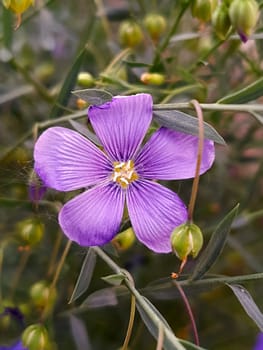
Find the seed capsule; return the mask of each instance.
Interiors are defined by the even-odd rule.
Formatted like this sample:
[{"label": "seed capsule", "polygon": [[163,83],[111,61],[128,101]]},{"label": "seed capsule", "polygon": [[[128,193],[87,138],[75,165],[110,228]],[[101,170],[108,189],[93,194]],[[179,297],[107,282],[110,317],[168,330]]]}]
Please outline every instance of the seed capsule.
[{"label": "seed capsule", "polygon": [[218,0],[193,0],[192,3],[191,8],[192,16],[198,19],[203,22],[207,22],[211,19],[213,12],[216,8],[218,4]]},{"label": "seed capsule", "polygon": [[141,43],[143,39],[143,35],[141,29],[137,23],[130,21],[123,21],[119,29],[119,35],[120,43],[124,46],[131,47],[131,48],[136,46],[140,44]]},{"label": "seed capsule", "polygon": [[143,73],[140,78],[140,79],[144,84],[155,85],[160,85],[164,83],[165,81],[165,76],[163,74],[157,73]]},{"label": "seed capsule", "polygon": [[212,16],[212,22],[213,28],[220,39],[224,40],[231,27],[231,23],[229,15],[228,8],[225,3],[221,3],[216,9]]},{"label": "seed capsule", "polygon": [[151,38],[155,41],[159,40],[160,36],[164,33],[167,27],[167,23],[165,17],[161,16],[163,15],[155,14],[149,14],[145,17],[144,21],[144,25],[149,34]]},{"label": "seed capsule", "polygon": [[50,348],[50,342],[48,333],[46,329],[43,325],[39,324],[34,324],[26,328],[22,334],[22,342],[23,346],[27,348],[29,350],[49,350]]},{"label": "seed capsule", "polygon": [[35,218],[28,218],[17,223],[16,226],[16,235],[19,240],[21,244],[26,245],[31,247],[40,242],[43,236],[44,232],[44,226],[42,222],[39,219]]}]

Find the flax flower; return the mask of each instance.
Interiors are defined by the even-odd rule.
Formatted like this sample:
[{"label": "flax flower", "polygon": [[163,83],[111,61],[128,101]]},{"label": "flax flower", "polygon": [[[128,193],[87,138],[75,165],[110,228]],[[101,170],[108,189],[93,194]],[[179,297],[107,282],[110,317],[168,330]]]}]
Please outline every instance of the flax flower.
[{"label": "flax flower", "polygon": [[[112,240],[118,231],[123,217],[124,206],[127,205],[132,226],[139,241],[155,252],[166,253],[171,252],[170,235],[175,227],[187,221],[187,211],[183,202],[174,192],[159,184],[155,180],[189,179],[194,176],[196,162],[198,137],[162,127],[156,131],[144,145],[141,145],[152,119],[152,99],[150,94],[138,94],[126,97],[116,96],[111,101],[99,106],[92,106],[88,112],[90,122],[104,149],[102,150],[80,134],[67,128],[55,127],[50,128],[41,135],[36,143],[34,152],[35,170],[46,186],[61,191],[70,191],[82,188],[86,190],[69,201],[64,205],[59,214],[59,224],[68,238],[83,246],[102,245]],[[214,145],[212,141],[205,139],[203,158],[200,172],[203,173],[210,168],[214,160]]]}]

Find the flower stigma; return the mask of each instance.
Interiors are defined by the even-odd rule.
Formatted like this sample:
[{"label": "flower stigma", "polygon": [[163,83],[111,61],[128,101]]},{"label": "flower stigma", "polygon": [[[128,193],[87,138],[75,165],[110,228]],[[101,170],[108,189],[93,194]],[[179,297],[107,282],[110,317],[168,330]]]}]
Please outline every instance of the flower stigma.
[{"label": "flower stigma", "polygon": [[128,162],[114,162],[113,164],[114,168],[112,178],[113,181],[118,183],[123,189],[127,188],[130,183],[138,179],[139,177],[135,170],[134,166],[134,162],[131,160],[126,161]]}]

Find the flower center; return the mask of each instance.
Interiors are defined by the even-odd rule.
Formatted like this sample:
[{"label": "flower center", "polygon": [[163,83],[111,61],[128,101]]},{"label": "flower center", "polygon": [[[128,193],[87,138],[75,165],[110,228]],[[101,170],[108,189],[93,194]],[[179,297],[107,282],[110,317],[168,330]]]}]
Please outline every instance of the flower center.
[{"label": "flower center", "polygon": [[134,166],[134,162],[131,160],[126,161],[128,162],[114,162],[113,164],[114,168],[112,178],[113,181],[118,183],[121,187],[126,188],[127,188],[130,183],[138,179],[138,175],[135,170]]}]

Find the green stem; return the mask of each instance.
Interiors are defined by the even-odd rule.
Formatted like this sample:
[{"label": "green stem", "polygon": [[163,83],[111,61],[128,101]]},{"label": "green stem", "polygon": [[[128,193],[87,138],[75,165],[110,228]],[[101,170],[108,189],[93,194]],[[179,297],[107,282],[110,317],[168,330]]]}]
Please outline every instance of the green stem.
[{"label": "green stem", "polygon": [[[261,104],[230,104],[208,103],[199,103],[200,107],[204,110],[217,111],[231,111],[248,112],[259,111],[263,112],[263,105]],[[166,104],[160,105],[162,104],[153,105],[153,110],[156,111],[175,110],[180,109],[178,110],[185,109],[193,109],[193,105],[189,102],[184,102],[180,103],[181,102],[177,103]]]}]

